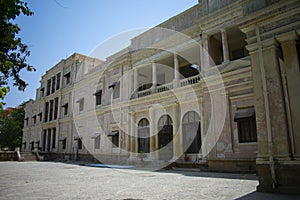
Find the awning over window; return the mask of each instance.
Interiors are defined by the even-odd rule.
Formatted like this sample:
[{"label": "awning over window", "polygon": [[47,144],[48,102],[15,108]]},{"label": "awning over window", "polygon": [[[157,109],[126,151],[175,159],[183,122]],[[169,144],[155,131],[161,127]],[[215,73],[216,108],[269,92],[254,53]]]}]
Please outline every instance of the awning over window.
[{"label": "awning over window", "polygon": [[68,105],[68,103],[66,103],[61,106],[63,107],[67,107]]},{"label": "awning over window", "polygon": [[118,132],[120,131],[113,131],[106,136],[114,136],[120,133]]},{"label": "awning over window", "polygon": [[96,139],[99,135],[100,137],[100,133],[94,133],[91,137],[91,139]]},{"label": "awning over window", "polygon": [[115,82],[108,87],[109,88],[114,88],[117,84],[117,82]]},{"label": "awning over window", "polygon": [[62,137],[58,140],[61,141],[67,140],[66,139],[66,137]]},{"label": "awning over window", "polygon": [[96,96],[101,94],[102,92],[102,90],[98,90],[92,95]]},{"label": "awning over window", "polygon": [[83,98],[80,99],[75,102],[78,103],[79,103],[83,101],[85,99]]},{"label": "awning over window", "polygon": [[37,144],[40,143],[39,139],[38,141],[34,142]]},{"label": "awning over window", "polygon": [[254,117],[255,113],[255,112],[254,108],[247,108],[243,109],[239,109],[235,112],[234,119],[235,122],[242,119]]},{"label": "awning over window", "polygon": [[76,136],[75,135],[74,140],[81,140],[82,138],[82,136]]},{"label": "awning over window", "polygon": [[65,74],[64,73],[64,77],[70,76],[70,72],[69,72]]}]

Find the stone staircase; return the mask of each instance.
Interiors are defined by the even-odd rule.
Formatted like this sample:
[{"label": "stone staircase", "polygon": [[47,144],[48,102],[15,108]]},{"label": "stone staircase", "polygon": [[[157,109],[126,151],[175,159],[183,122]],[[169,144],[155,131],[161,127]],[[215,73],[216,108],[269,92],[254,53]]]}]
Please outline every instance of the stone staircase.
[{"label": "stone staircase", "polygon": [[37,161],[37,157],[35,153],[31,152],[21,152],[21,157],[23,161]]}]

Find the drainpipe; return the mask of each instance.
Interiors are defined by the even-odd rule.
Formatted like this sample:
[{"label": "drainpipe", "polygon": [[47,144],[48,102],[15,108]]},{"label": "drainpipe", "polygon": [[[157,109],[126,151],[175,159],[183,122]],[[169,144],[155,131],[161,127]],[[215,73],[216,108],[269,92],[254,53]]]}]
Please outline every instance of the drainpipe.
[{"label": "drainpipe", "polygon": [[259,57],[260,68],[261,74],[262,88],[263,90],[264,104],[266,116],[267,129],[268,143],[268,147],[269,159],[270,169],[272,181],[272,186],[274,190],[276,186],[276,178],[274,162],[273,151],[273,140],[271,130],[271,124],[270,117],[269,102],[267,88],[266,76],[264,63],[263,60],[262,45],[260,37],[259,28],[258,24],[257,26],[256,24],[256,34],[258,47]]},{"label": "drainpipe", "polygon": [[284,67],[284,62],[280,59],[279,58],[280,64],[280,69],[282,78],[283,88],[285,104],[286,106],[287,118],[289,133],[290,141],[290,145],[292,156],[291,154],[292,160],[295,153],[295,147],[293,133],[292,122],[291,115],[291,111],[289,101],[287,85],[286,74]]}]

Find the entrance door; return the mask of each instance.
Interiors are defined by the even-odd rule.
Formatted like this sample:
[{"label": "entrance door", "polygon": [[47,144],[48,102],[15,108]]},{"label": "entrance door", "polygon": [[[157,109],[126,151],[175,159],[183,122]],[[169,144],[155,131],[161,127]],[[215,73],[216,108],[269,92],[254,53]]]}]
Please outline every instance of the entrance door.
[{"label": "entrance door", "polygon": [[173,133],[172,120],[170,116],[168,115],[164,115],[159,119],[158,126],[158,131],[159,129],[158,138],[159,157],[160,160],[171,160],[173,156]]},{"label": "entrance door", "polygon": [[144,118],[139,122],[138,127],[138,153],[149,153],[150,151],[150,134],[149,121],[147,119]]}]

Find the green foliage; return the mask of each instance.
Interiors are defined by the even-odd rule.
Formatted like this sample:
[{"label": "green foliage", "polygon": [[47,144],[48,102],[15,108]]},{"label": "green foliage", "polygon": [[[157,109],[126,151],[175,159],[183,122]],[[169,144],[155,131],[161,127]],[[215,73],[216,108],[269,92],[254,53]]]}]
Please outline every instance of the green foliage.
[{"label": "green foliage", "polygon": [[22,139],[22,132],[24,121],[25,112],[22,106],[21,107],[10,110],[6,110],[0,109],[0,149],[8,148],[10,150],[14,150],[16,146],[17,147],[21,147]]},{"label": "green foliage", "polygon": [[[26,59],[30,54],[27,45],[25,45],[17,35],[19,33],[20,29],[18,25],[14,23],[15,18],[21,14],[28,16],[33,15],[33,12],[28,8],[27,3],[19,0],[0,0],[0,72],[0,99],[4,99],[4,98],[8,91],[9,93],[8,82],[11,77],[13,81],[13,86],[17,86],[19,90],[24,91],[27,85],[27,83],[23,80],[21,78],[19,74],[22,69],[26,69],[28,71],[35,71],[34,67],[26,63]],[[2,103],[0,103],[0,107],[2,107]]]}]

